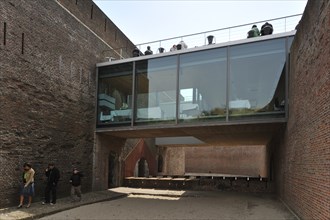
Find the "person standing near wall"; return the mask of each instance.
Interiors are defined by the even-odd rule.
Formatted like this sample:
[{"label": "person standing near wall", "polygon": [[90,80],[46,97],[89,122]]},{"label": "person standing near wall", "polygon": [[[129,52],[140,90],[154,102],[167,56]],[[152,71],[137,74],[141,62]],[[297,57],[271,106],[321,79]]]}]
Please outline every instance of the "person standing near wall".
[{"label": "person standing near wall", "polygon": [[32,197],[34,194],[34,178],[35,172],[31,165],[32,164],[26,163],[23,165],[24,171],[22,175],[23,182],[21,188],[20,199],[20,203],[17,208],[22,208],[24,201],[24,196],[28,196],[29,200],[28,201],[28,205],[25,207],[28,208],[31,206],[32,201]]},{"label": "person standing near wall", "polygon": [[75,195],[77,195],[78,199],[78,201],[81,201],[81,179],[83,176],[83,174],[76,168],[74,168],[73,171],[73,173],[70,179],[71,187],[71,196],[73,203],[75,200]]},{"label": "person standing near wall", "polygon": [[[41,203],[44,204],[50,203],[51,206],[52,205],[56,204],[56,197],[57,185],[60,178],[60,174],[59,170],[55,167],[54,163],[49,163],[48,168],[46,168],[45,173],[45,174],[47,178],[47,184],[45,190],[45,202]],[[52,192],[52,201],[50,202],[50,192]]]}]

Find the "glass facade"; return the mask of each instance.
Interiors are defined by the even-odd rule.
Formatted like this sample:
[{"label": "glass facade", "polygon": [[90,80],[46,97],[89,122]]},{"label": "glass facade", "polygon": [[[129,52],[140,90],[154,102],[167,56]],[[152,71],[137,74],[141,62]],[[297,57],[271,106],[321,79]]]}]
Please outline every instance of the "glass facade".
[{"label": "glass facade", "polygon": [[126,125],[138,126],[144,124],[157,124],[200,123],[210,121],[226,122],[236,120],[248,120],[278,118],[285,118],[287,74],[286,62],[288,50],[292,42],[293,36],[290,36],[223,47],[180,53],[173,55],[157,57],[148,56],[102,67],[98,67],[98,126],[109,125]]},{"label": "glass facade", "polygon": [[230,48],[230,72],[229,95],[229,116],[233,118],[248,117],[261,117],[264,115],[272,114],[273,116],[284,113],[284,108],[280,109],[282,104],[284,107],[285,97],[285,64],[286,60],[285,39],[277,39],[264,42],[259,42],[234,46]]},{"label": "glass facade", "polygon": [[180,94],[179,103],[179,118],[183,121],[189,121],[193,119],[214,119],[216,118],[226,120],[226,92],[227,76],[226,78],[227,70],[227,48],[220,48],[211,50],[185,54],[180,56],[179,87]]},{"label": "glass facade", "polygon": [[133,63],[126,63],[124,64],[116,65],[99,68],[98,91],[98,124],[111,124],[126,123],[130,123],[132,118],[132,94],[133,72]]},{"label": "glass facade", "polygon": [[176,86],[177,58],[173,56],[147,60],[136,62],[136,89],[137,93],[136,100],[136,109],[135,114],[136,122],[155,122],[175,121],[176,117]]}]

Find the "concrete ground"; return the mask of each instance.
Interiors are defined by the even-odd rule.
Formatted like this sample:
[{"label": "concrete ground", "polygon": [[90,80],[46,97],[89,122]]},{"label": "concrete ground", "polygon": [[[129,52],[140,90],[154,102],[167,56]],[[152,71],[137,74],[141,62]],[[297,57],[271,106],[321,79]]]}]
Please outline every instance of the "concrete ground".
[{"label": "concrete ground", "polygon": [[71,198],[69,197],[57,199],[57,203],[53,206],[49,205],[42,205],[41,202],[36,202],[32,204],[30,208],[24,208],[18,209],[15,207],[4,208],[0,209],[0,220],[24,220],[37,219],[47,215],[49,215],[63,211],[81,206],[99,202],[107,201],[128,196],[126,193],[120,193],[109,190],[104,191],[94,192],[83,194],[83,198],[81,202],[71,202]]},{"label": "concrete ground", "polygon": [[43,220],[51,220],[73,219],[77,220],[90,219],[176,219],[242,219],[283,220],[293,220],[297,218],[279,201],[273,195],[267,194],[256,194],[228,192],[214,192],[178,191],[143,189],[121,188],[112,189],[112,193],[125,194],[128,196],[121,199],[106,201],[78,207],[41,218]]}]

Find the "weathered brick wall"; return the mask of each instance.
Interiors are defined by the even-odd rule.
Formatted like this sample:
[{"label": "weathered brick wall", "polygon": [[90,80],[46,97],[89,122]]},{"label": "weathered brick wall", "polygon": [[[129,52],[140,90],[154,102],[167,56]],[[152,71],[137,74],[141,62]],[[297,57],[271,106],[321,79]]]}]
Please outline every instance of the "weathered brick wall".
[{"label": "weathered brick wall", "polygon": [[152,145],[152,140],[148,139],[139,139],[139,140],[136,144],[124,159],[124,166],[125,168],[124,177],[130,177],[134,176],[134,172],[137,162],[142,158],[144,158],[147,162],[148,163],[149,175],[155,176],[157,173],[157,167],[156,156],[151,149],[154,149],[155,147],[156,146]]},{"label": "weathered brick wall", "polygon": [[185,154],[185,173],[206,173],[229,174],[246,176],[250,176],[268,178],[268,168],[267,147],[264,145],[250,146],[222,146],[188,147],[184,148]]},{"label": "weathered brick wall", "polygon": [[[95,3],[90,0],[56,0],[66,8],[79,19],[83,21],[89,28],[108,43],[111,44],[115,43],[115,46],[111,47],[118,53],[114,57],[118,59],[119,58],[118,54],[122,54],[124,57],[128,57],[132,55],[132,53],[134,46],[132,43],[118,27],[101,11]],[[109,51],[105,51],[104,53],[107,57],[109,55]]]},{"label": "weathered brick wall", "polygon": [[277,188],[279,196],[290,206],[297,215],[303,219],[330,219],[330,116],[330,55],[330,1],[326,0],[312,1],[308,1],[308,3],[301,21],[298,27],[296,36],[291,48],[289,88],[289,117],[286,129],[284,132],[284,137],[275,144],[275,160],[277,163],[276,170]]},{"label": "weathered brick wall", "polygon": [[[83,191],[91,190],[95,118],[95,64],[104,60],[102,52],[109,49],[108,45],[83,25],[54,0],[31,0],[27,1],[15,0],[1,0],[0,5],[0,167],[1,171],[0,178],[0,207],[16,204],[18,200],[18,192],[23,162],[30,161],[36,171],[36,200],[43,196],[44,180],[43,172],[49,161],[55,162],[57,166],[61,171],[62,178],[59,184],[59,194],[69,194],[69,187],[68,180],[73,166],[76,166],[84,172]],[[112,42],[111,47],[118,47],[117,42]]]},{"label": "weathered brick wall", "polygon": [[263,145],[252,145],[250,146],[214,146],[192,147],[165,146],[159,147],[161,154],[164,159],[164,167],[162,175],[183,175],[186,173],[205,173],[226,174],[246,176],[250,176],[268,178],[269,164],[267,146]]}]

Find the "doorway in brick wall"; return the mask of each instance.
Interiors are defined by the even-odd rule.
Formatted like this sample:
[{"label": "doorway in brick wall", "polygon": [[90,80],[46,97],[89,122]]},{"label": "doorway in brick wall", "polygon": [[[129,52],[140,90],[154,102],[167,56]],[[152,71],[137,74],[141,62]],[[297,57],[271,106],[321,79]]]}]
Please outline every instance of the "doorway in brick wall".
[{"label": "doorway in brick wall", "polygon": [[136,163],[134,173],[134,177],[148,177],[149,175],[149,167],[148,163],[146,159],[142,157],[142,158],[139,159]]},{"label": "doorway in brick wall", "polygon": [[111,188],[116,187],[117,174],[118,162],[118,155],[114,152],[110,152],[108,160],[108,188]]}]

